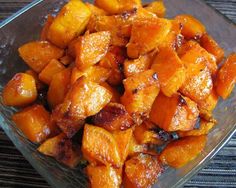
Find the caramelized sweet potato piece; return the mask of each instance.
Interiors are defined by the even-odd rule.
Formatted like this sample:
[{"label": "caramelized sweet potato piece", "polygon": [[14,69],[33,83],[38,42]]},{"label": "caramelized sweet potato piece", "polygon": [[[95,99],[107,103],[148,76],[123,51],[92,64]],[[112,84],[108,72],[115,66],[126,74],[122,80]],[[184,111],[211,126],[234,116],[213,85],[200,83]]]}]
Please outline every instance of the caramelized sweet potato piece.
[{"label": "caramelized sweet potato piece", "polygon": [[47,95],[47,100],[51,108],[54,109],[58,104],[62,103],[67,92],[69,88],[71,73],[71,69],[69,68],[66,69],[60,72],[55,75],[54,76],[49,86],[48,92]]},{"label": "caramelized sweet potato piece", "polygon": [[108,50],[109,44],[110,46],[111,35],[109,31],[102,31],[104,32],[99,32],[86,35],[80,38],[79,42],[76,45],[76,65],[79,70],[84,70],[93,65],[99,62],[106,54]]},{"label": "caramelized sweet potato piece", "polygon": [[30,42],[26,44],[25,44],[18,49],[20,55],[27,65],[33,69],[34,71],[38,73],[41,72],[44,67],[53,59],[57,59],[63,56],[64,51],[60,49],[46,41],[37,41],[33,42]]},{"label": "caramelized sweet potato piece", "polygon": [[102,127],[107,130],[110,131],[124,130],[128,129],[134,125],[134,123],[132,119],[128,113],[125,108],[122,104],[114,103],[110,103],[106,106],[98,113],[93,117],[93,123],[98,126]]},{"label": "caramelized sweet potato piece", "polygon": [[145,6],[144,6],[146,10],[147,10],[157,15],[157,16],[162,18],[165,17],[166,10],[165,6],[163,2],[163,0],[157,0],[159,1],[154,1]]},{"label": "caramelized sweet potato piece", "polygon": [[140,56],[138,59],[130,60],[127,59],[124,63],[124,73],[126,78],[134,75],[140,73],[149,69],[152,62],[151,62],[153,57],[151,56],[153,55],[147,54],[149,55]]},{"label": "caramelized sweet potato piece", "polygon": [[68,137],[72,137],[81,127],[83,125],[83,121],[86,117],[95,115],[97,113],[102,109],[110,102],[111,96],[110,92],[103,87],[96,83],[89,81],[82,77],[75,82],[69,90],[62,104],[58,105],[53,113],[53,117],[57,124],[60,128]]},{"label": "caramelized sweet potato piece", "polygon": [[41,71],[39,75],[39,79],[43,82],[49,85],[50,84],[52,80],[54,75],[64,70],[65,68],[58,60],[54,59],[52,59],[46,67]]},{"label": "caramelized sweet potato piece", "polygon": [[72,168],[76,167],[78,165],[80,158],[81,160],[81,155],[78,149],[73,145],[71,140],[67,138],[65,134],[62,133],[57,136],[49,139],[42,144],[37,150],[45,155],[53,157],[60,162]]},{"label": "caramelized sweet potato piece", "polygon": [[216,90],[218,95],[225,99],[230,96],[230,95],[233,90],[234,86],[236,82],[236,53],[232,53],[227,59],[217,74],[216,85]]},{"label": "caramelized sweet potato piece", "polygon": [[160,82],[161,90],[166,96],[170,97],[178,91],[185,81],[185,68],[182,62],[179,58],[177,54],[173,49],[165,48],[160,51],[155,58],[152,65],[152,68],[157,74]]},{"label": "caramelized sweet potato piece", "polygon": [[31,75],[23,73],[17,73],[7,84],[4,88],[3,91],[2,95],[3,99],[3,103],[8,106],[24,106],[29,104],[35,101],[37,97],[37,92],[35,80]]},{"label": "caramelized sweet potato piece", "polygon": [[167,146],[162,152],[160,156],[160,159],[163,164],[167,164],[172,167],[177,168],[179,168],[185,165],[189,162],[195,158],[201,153],[205,146],[207,140],[207,136],[206,135],[202,135],[200,136],[196,136],[183,138],[179,140],[171,142]]},{"label": "caramelized sweet potato piece", "polygon": [[116,143],[117,143],[120,156],[122,163],[123,164],[126,160],[130,152],[130,148],[132,143],[133,131],[133,129],[131,128],[129,129],[128,129],[124,131],[119,131],[113,132],[113,136],[116,141]]},{"label": "caramelized sweet potato piece", "polygon": [[91,16],[107,15],[109,14],[104,10],[98,7],[97,6],[87,2],[85,2],[85,4],[90,10],[92,15]]},{"label": "caramelized sweet potato piece", "polygon": [[200,125],[201,126],[197,129],[196,129],[189,131],[178,131],[177,134],[181,137],[194,136],[207,135],[210,131],[215,125],[216,123],[215,121],[211,121],[201,120]]},{"label": "caramelized sweet potato piece", "polygon": [[189,99],[189,98],[181,96],[180,94],[175,94],[171,97],[168,97],[161,93],[160,93],[156,99],[152,107],[152,109],[150,115],[150,120],[161,128],[165,130],[166,131],[175,131],[179,130],[186,131],[191,130],[195,127],[194,126],[197,121],[199,114],[198,107],[197,109],[197,104]]},{"label": "caramelized sweet potato piece", "polygon": [[192,16],[190,15],[182,14],[184,15],[179,15],[175,17],[175,20],[182,24],[182,28],[183,26],[182,33],[186,39],[199,39],[206,31],[204,25],[198,20]]},{"label": "caramelized sweet potato piece", "polygon": [[106,82],[102,82],[101,84],[100,82],[100,85],[107,89],[112,95],[111,102],[118,103],[120,102],[120,98],[121,96],[117,89],[111,86]]},{"label": "caramelized sweet potato piece", "polygon": [[121,182],[122,181],[121,176],[118,171],[118,170],[113,168],[109,166],[94,166],[90,165],[86,167],[86,171],[89,178],[90,186],[92,188],[120,188]]},{"label": "caramelized sweet potato piece", "polygon": [[43,106],[39,105],[35,105],[28,107],[17,113],[12,116],[12,120],[16,123],[16,125],[24,134],[29,140],[33,142],[40,143],[44,141],[49,137],[53,135],[57,130],[55,124],[51,123],[50,118],[50,114],[45,110]]},{"label": "caramelized sweet potato piece", "polygon": [[162,169],[159,163],[158,162],[157,157],[146,154],[140,154],[134,157],[133,157],[125,163],[125,170],[124,187],[130,188],[135,187],[143,188],[150,187],[154,184],[157,180],[158,175],[161,173]]},{"label": "caramelized sweet potato piece", "polygon": [[139,0],[95,0],[95,5],[103,9],[109,13],[112,14],[120,13],[126,11],[131,10],[140,6],[141,6],[141,1]]},{"label": "caramelized sweet potato piece", "polygon": [[123,48],[118,47],[114,46],[112,47],[111,47],[106,55],[99,63],[99,65],[108,69],[111,69],[111,74],[109,78],[108,79],[108,83],[112,85],[117,85],[121,84],[124,77],[122,69],[124,61],[125,61],[125,54]]},{"label": "caramelized sweet potato piece", "polygon": [[64,56],[59,59],[60,63],[61,63],[66,66],[70,64],[74,61],[73,57],[71,57],[71,56],[67,54],[67,55]]},{"label": "caramelized sweet potato piece", "polygon": [[48,39],[47,38],[48,31],[50,27],[54,20],[54,17],[52,15],[48,15],[47,18],[46,22],[45,22],[40,35],[40,40],[44,41]]},{"label": "caramelized sweet potato piece", "polygon": [[125,92],[121,99],[122,104],[126,107],[126,109],[129,113],[135,122],[135,123],[140,124],[142,123],[142,120],[149,117],[149,113],[151,109],[153,103],[160,90],[160,87],[157,75],[153,70],[148,70],[136,75],[129,77],[123,81],[125,89]]},{"label": "caramelized sweet potato piece", "polygon": [[131,142],[129,150],[129,156],[134,156],[139,153],[146,153],[148,150],[148,148],[146,144],[138,144],[138,143],[134,135],[133,135],[131,139]]},{"label": "caramelized sweet potato piece", "polygon": [[146,121],[144,122],[140,125],[135,127],[134,134],[135,139],[136,139],[139,144],[156,144],[158,145],[163,143],[159,137],[158,134],[157,134],[151,129],[149,129],[149,122]]},{"label": "caramelized sweet potato piece", "polygon": [[108,69],[97,65],[95,65],[90,67],[84,71],[81,71],[76,68],[78,67],[74,67],[72,70],[71,80],[71,84],[75,83],[77,79],[78,79],[83,76],[88,80],[91,81],[99,83],[103,82],[107,80],[111,74],[111,70]]},{"label": "caramelized sweet potato piece", "polygon": [[45,88],[45,84],[44,84],[39,80],[38,75],[36,72],[30,69],[29,69],[25,71],[25,74],[31,75],[34,79],[35,81],[37,90],[41,90],[41,89]]},{"label": "caramelized sweet potato piece", "polygon": [[53,43],[54,44],[61,48],[65,48],[69,43],[72,40],[77,36],[81,34],[85,29],[90,17],[91,13],[90,9],[81,1],[77,0],[74,0],[70,1],[62,8],[49,28],[47,35],[47,39]]},{"label": "caramelized sweet potato piece", "polygon": [[210,35],[206,34],[205,34],[201,37],[200,42],[201,46],[205,49],[210,53],[214,55],[218,64],[221,63],[221,62],[224,57],[224,51],[218,44]]},{"label": "caramelized sweet potato piece", "polygon": [[171,29],[171,22],[165,19],[159,18],[139,18],[134,21],[131,33],[131,37],[129,42],[127,46],[127,53],[130,58],[137,58],[141,55],[143,55],[151,51],[160,45],[170,31]]},{"label": "caramelized sweet potato piece", "polygon": [[104,129],[96,126],[86,124],[84,128],[83,138],[82,143],[82,151],[85,158],[89,160],[90,163],[95,163],[99,162],[106,165],[111,165],[115,167],[121,167],[121,160],[118,146],[114,138],[111,133],[110,133]]}]

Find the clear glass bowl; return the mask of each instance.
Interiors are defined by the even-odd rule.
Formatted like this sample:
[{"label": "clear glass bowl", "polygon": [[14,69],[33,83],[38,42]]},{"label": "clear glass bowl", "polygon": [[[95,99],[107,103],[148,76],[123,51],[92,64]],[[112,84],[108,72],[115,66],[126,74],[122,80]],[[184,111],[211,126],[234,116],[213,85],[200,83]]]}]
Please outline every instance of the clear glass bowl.
[{"label": "clear glass bowl", "polygon": [[[19,57],[17,52],[17,48],[28,41],[37,39],[41,28],[45,20],[45,15],[52,13],[57,13],[60,8],[67,0],[51,0],[49,1],[37,0],[0,24],[0,96],[3,87],[12,76],[17,72],[25,70],[25,66]],[[209,135],[207,145],[202,153],[193,161],[183,168],[176,170],[169,168],[163,173],[154,187],[164,188],[165,187],[180,187],[209,162],[209,161],[229,140],[236,131],[236,91],[234,91],[230,98],[226,101],[220,101],[214,113],[215,117],[218,121],[218,124],[215,128]],[[73,170],[69,169],[50,158],[42,155],[36,151],[37,146],[29,142],[15,126],[11,120],[11,116],[17,109],[2,106],[3,105],[0,97],[0,124],[6,133],[10,138],[18,149],[39,173],[54,187],[60,188],[71,187],[86,187],[87,181],[80,167]],[[167,7],[167,16],[172,17],[178,14],[191,14],[201,20],[207,27],[208,32],[213,36],[226,51],[227,54],[232,51],[236,51],[236,30],[235,25],[203,2],[199,0],[166,0],[165,3]]]}]

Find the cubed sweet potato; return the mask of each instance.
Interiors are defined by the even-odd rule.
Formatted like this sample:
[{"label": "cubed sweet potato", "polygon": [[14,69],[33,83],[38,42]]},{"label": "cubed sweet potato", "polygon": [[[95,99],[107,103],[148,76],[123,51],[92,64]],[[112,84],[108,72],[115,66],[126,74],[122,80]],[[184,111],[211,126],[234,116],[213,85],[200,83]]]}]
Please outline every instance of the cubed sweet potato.
[{"label": "cubed sweet potato", "polygon": [[117,88],[110,86],[107,82],[104,82],[100,83],[100,85],[107,89],[112,95],[111,102],[118,103],[120,102],[120,98],[121,96],[117,89]]},{"label": "cubed sweet potato", "polygon": [[100,8],[93,4],[86,2],[85,5],[89,8],[91,12],[91,16],[97,16],[104,15],[108,15],[108,13],[104,10]]},{"label": "cubed sweet potato", "polygon": [[127,46],[127,53],[130,58],[137,58],[141,55],[143,55],[151,51],[159,46],[165,38],[170,31],[171,29],[171,23],[169,20],[161,18],[150,18],[146,17],[148,18],[139,18],[134,21],[131,33],[131,37],[129,42]]},{"label": "cubed sweet potato", "polygon": [[129,59],[125,60],[124,65],[124,73],[126,78],[134,75],[140,73],[149,69],[152,62],[153,56],[150,54],[141,56],[137,59],[132,59],[134,60]]},{"label": "cubed sweet potato", "polygon": [[192,16],[190,15],[182,14],[184,15],[179,15],[175,17],[175,20],[182,24],[182,28],[183,26],[182,33],[186,39],[199,39],[204,33],[205,35],[206,30],[204,25],[198,20]]},{"label": "cubed sweet potato", "polygon": [[54,134],[57,130],[57,127],[50,120],[50,114],[45,109],[42,105],[35,105],[28,107],[17,113],[12,116],[12,120],[16,123],[16,125],[24,134],[29,140],[36,143],[40,143],[44,141],[49,137]]},{"label": "cubed sweet potato", "polygon": [[72,40],[77,36],[81,34],[85,29],[89,20],[91,13],[90,9],[81,1],[77,0],[72,0],[67,3],[60,11],[49,28],[47,35],[47,39],[53,43],[54,44],[61,48],[65,48],[69,43]]},{"label": "cubed sweet potato", "polygon": [[70,64],[74,61],[73,57],[67,54],[66,55],[62,57],[59,59],[60,63],[61,63],[66,66]]},{"label": "cubed sweet potato", "polygon": [[200,136],[194,136],[183,138],[179,140],[175,141],[173,141],[167,145],[167,146],[162,152],[160,156],[160,159],[163,164],[167,164],[172,167],[177,168],[179,168],[185,165],[197,157],[203,150],[205,146],[207,140],[207,136],[206,135],[202,135]]},{"label": "cubed sweet potato", "polygon": [[26,44],[25,44],[18,49],[20,55],[27,65],[33,69],[34,71],[38,73],[41,72],[44,67],[53,59],[57,59],[63,56],[64,51],[63,50],[58,48],[50,43],[46,41],[37,41],[33,42],[30,42]]},{"label": "cubed sweet potato", "polygon": [[178,131],[177,134],[181,137],[194,136],[207,135],[216,124],[216,122],[214,121],[210,121],[202,120],[201,118],[200,126],[199,128],[189,131]]},{"label": "cubed sweet potato", "polygon": [[140,154],[138,155],[133,157],[127,161],[126,160],[125,166],[125,170],[124,187],[130,188],[137,187],[142,188],[151,187],[157,180],[158,176],[162,171],[162,169],[160,165],[156,156],[152,156],[147,154]]},{"label": "cubed sweet potato", "polygon": [[111,70],[100,66],[98,65],[94,65],[83,71],[78,70],[77,67],[74,67],[72,70],[71,80],[71,84],[75,83],[77,79],[78,79],[83,76],[88,80],[91,81],[99,83],[104,82],[108,79],[111,74]]},{"label": "cubed sweet potato", "polygon": [[62,104],[58,105],[53,113],[53,117],[57,124],[60,128],[68,137],[72,137],[81,127],[83,125],[83,121],[86,117],[95,115],[97,113],[102,109],[109,103],[112,96],[108,90],[98,84],[94,82],[89,81],[82,77],[75,82],[69,90]]},{"label": "cubed sweet potato", "polygon": [[44,41],[48,39],[47,38],[48,31],[50,27],[54,20],[54,17],[52,15],[48,15],[47,18],[47,20],[45,22],[40,35],[40,40]]},{"label": "cubed sweet potato", "polygon": [[71,140],[67,138],[65,134],[62,133],[57,136],[49,139],[44,142],[37,150],[45,155],[53,157],[60,162],[71,168],[73,168],[77,166],[81,158],[81,154],[78,149],[74,146]]},{"label": "cubed sweet potato", "polygon": [[159,1],[154,1],[150,3],[143,7],[145,8],[145,9],[157,15],[157,16],[163,18],[161,17],[165,17],[166,10],[165,6],[163,2],[163,0],[157,0]]},{"label": "cubed sweet potato", "polygon": [[132,119],[128,113],[123,105],[118,103],[109,103],[109,104],[102,109],[102,110],[93,117],[93,123],[97,126],[103,127],[105,129],[109,131],[113,131],[124,130],[128,129],[134,125],[134,123]]},{"label": "cubed sweet potato", "polygon": [[64,70],[65,68],[58,60],[54,59],[52,59],[40,73],[39,75],[39,79],[43,82],[49,85],[50,85],[50,84],[52,80],[54,75]]},{"label": "cubed sweet potato", "polygon": [[177,54],[173,49],[169,48],[163,48],[157,55],[154,60],[151,68],[156,72],[157,72],[158,77],[160,82],[161,90],[166,96],[170,97],[178,91],[185,81],[185,76],[186,76],[184,64],[182,62],[179,58]]},{"label": "cubed sweet potato", "polygon": [[114,167],[121,167],[122,163],[119,152],[119,149],[116,141],[111,133],[104,129],[96,126],[86,124],[84,128],[82,143],[82,151],[84,156],[89,162],[93,164],[97,164],[97,162],[107,165],[111,165]]},{"label": "cubed sweet potato", "polygon": [[41,90],[47,86],[39,80],[38,75],[36,72],[31,69],[29,69],[25,71],[25,74],[31,75],[35,80],[37,90]]},{"label": "cubed sweet potato", "polygon": [[201,46],[205,49],[210,53],[214,55],[218,64],[221,63],[221,62],[224,57],[224,51],[214,39],[208,34],[205,34],[201,37],[200,42]]},{"label": "cubed sweet potato", "polygon": [[69,68],[66,69],[60,72],[55,75],[54,76],[49,86],[48,92],[47,95],[47,100],[51,108],[54,109],[57,105],[62,103],[67,92],[69,88],[70,81],[71,75],[71,69]]},{"label": "cubed sweet potato", "polygon": [[216,85],[216,90],[218,95],[225,99],[230,96],[230,95],[233,90],[234,86],[236,82],[236,53],[232,53],[227,59],[223,65],[220,69],[217,74]]},{"label": "cubed sweet potato", "polygon": [[122,181],[121,176],[117,169],[115,169],[109,166],[94,166],[90,165],[86,167],[86,171],[89,179],[90,185],[91,188],[120,188],[121,182]]},{"label": "cubed sweet potato", "polygon": [[3,103],[8,106],[24,106],[29,104],[35,101],[37,97],[37,90],[35,81],[34,77],[28,74],[22,73],[17,73],[7,84],[4,88],[3,91],[2,95],[3,99]]},{"label": "cubed sweet potato", "polygon": [[111,35],[109,31],[101,31],[103,32],[99,32],[86,35],[80,38],[79,42],[77,43],[75,47],[76,49],[76,65],[79,70],[84,70],[93,65],[99,62],[106,54],[108,50],[109,44],[110,46]]},{"label": "cubed sweet potato", "polygon": [[129,150],[129,156],[134,156],[138,154],[139,153],[146,153],[148,150],[148,148],[146,144],[138,144],[138,143],[135,137],[134,138],[134,134],[131,139],[131,142]]},{"label": "cubed sweet potato", "polygon": [[199,110],[198,112],[197,104],[189,99],[189,98],[181,96],[180,94],[175,94],[171,97],[168,97],[161,93],[160,93],[156,99],[152,107],[152,109],[150,115],[150,120],[161,128],[165,130],[166,131],[175,131],[180,130],[185,131],[192,130],[194,127],[199,115]]},{"label": "cubed sweet potato", "polygon": [[143,119],[148,118],[153,103],[160,90],[159,79],[158,81],[157,73],[152,70],[148,70],[136,75],[129,77],[123,81],[124,85],[125,91],[124,95],[121,98],[121,102],[126,108],[126,109],[134,120],[136,124],[141,124]]},{"label": "cubed sweet potato", "polygon": [[99,65],[106,68],[111,70],[111,74],[109,78],[108,79],[108,83],[112,85],[117,85],[121,84],[124,77],[123,72],[123,64],[125,60],[125,53],[123,48],[115,46],[111,46],[109,50],[105,57],[99,62]]},{"label": "cubed sweet potato", "polygon": [[129,129],[128,129],[124,131],[117,131],[113,132],[113,136],[116,141],[116,143],[117,143],[120,156],[122,164],[124,164],[124,162],[125,162],[127,158],[130,153],[130,149],[132,142],[133,133],[133,129],[131,128]]}]

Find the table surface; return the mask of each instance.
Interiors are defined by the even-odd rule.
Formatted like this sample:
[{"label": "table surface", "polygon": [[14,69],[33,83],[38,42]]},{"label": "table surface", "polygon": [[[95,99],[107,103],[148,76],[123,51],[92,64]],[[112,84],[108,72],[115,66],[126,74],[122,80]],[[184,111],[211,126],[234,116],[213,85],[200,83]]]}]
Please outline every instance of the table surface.
[{"label": "table surface", "polygon": [[[47,183],[25,159],[8,138],[0,128],[0,187],[39,187],[41,188],[46,187],[50,187]],[[208,166],[207,166],[202,170],[191,180],[187,183],[185,187],[236,187],[236,134],[231,140],[213,159]],[[207,3],[212,6],[223,14],[236,23],[236,0],[206,0]],[[15,12],[33,0],[0,0],[0,21],[8,17]]]}]

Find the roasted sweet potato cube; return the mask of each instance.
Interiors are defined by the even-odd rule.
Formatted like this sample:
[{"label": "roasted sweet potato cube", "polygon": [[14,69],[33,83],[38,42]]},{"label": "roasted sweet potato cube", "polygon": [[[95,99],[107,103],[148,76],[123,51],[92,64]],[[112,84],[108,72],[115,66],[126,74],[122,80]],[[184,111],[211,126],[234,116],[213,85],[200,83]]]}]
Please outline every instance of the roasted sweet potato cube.
[{"label": "roasted sweet potato cube", "polygon": [[[213,84],[212,80],[211,75],[207,67],[203,68],[205,69],[200,70],[200,72],[196,75],[191,77],[191,75],[189,75],[188,76],[189,72],[187,74],[187,77],[184,83],[180,89],[180,92],[193,100],[198,103],[207,98],[211,93],[213,88]],[[192,66],[188,67],[187,71],[191,68],[191,67]]]},{"label": "roasted sweet potato cube", "polygon": [[132,8],[136,8],[142,5],[140,0],[95,0],[95,5],[103,9],[109,13],[112,14],[120,13],[126,11],[134,9]]},{"label": "roasted sweet potato cube", "polygon": [[152,60],[153,56],[151,55],[145,55],[141,56],[137,59],[132,59],[134,60],[127,59],[124,63],[124,73],[126,78],[134,75],[140,73],[149,69],[152,62]]},{"label": "roasted sweet potato cube", "polygon": [[53,157],[60,162],[71,168],[73,168],[77,166],[81,158],[81,154],[78,149],[74,146],[71,140],[67,138],[65,134],[62,133],[57,136],[49,139],[44,142],[37,150],[45,155]]},{"label": "roasted sweet potato cube", "polygon": [[60,49],[46,41],[36,41],[34,42],[30,42],[26,44],[25,44],[18,49],[20,55],[27,65],[33,69],[34,71],[38,73],[41,72],[44,67],[53,59],[57,59],[63,56],[64,51],[61,49]]},{"label": "roasted sweet potato cube", "polygon": [[236,53],[232,53],[227,59],[217,74],[216,85],[216,90],[218,95],[225,99],[230,96],[230,95],[233,90],[234,86],[236,82]]},{"label": "roasted sweet potato cube", "polygon": [[70,64],[74,61],[73,57],[67,54],[67,55],[64,56],[59,59],[60,63],[61,63],[66,66]]},{"label": "roasted sweet potato cube", "polygon": [[109,131],[115,131],[124,130],[128,129],[134,125],[134,123],[131,117],[128,113],[123,105],[118,103],[110,103],[106,106],[98,113],[93,117],[93,123],[97,126],[103,127],[105,129]]},{"label": "roasted sweet potato cube", "polygon": [[166,10],[165,6],[163,2],[163,0],[157,0],[159,1],[154,1],[150,3],[143,7],[145,8],[145,9],[157,15],[157,16],[162,18],[165,17]]},{"label": "roasted sweet potato cube", "polygon": [[47,95],[47,100],[51,108],[54,109],[57,105],[62,103],[69,88],[70,81],[71,75],[71,69],[69,68],[66,69],[60,72],[55,75],[54,76],[49,86],[48,92]]},{"label": "roasted sweet potato cube", "polygon": [[119,152],[119,149],[116,141],[111,133],[104,129],[96,126],[86,124],[84,128],[84,130],[82,142],[82,151],[84,156],[89,162],[94,164],[101,163],[107,165],[111,165],[114,167],[121,167],[122,163]]},{"label": "roasted sweet potato cube", "polygon": [[148,127],[148,122],[144,121],[146,122],[144,122],[140,125],[135,127],[134,134],[134,136],[136,140],[139,144],[154,144],[158,145],[163,143],[157,133]]},{"label": "roasted sweet potato cube", "polygon": [[216,124],[216,122],[214,121],[210,121],[202,120],[201,118],[200,126],[199,128],[189,131],[178,131],[177,134],[181,137],[195,136],[206,135],[207,135]]},{"label": "roasted sweet potato cube", "polygon": [[123,81],[124,85],[125,91],[124,95],[121,98],[121,102],[126,108],[126,109],[134,120],[136,124],[141,124],[143,119],[148,118],[153,103],[160,90],[160,87],[158,78],[156,73],[152,70],[148,70],[136,75],[129,77]]},{"label": "roasted sweet potato cube", "polygon": [[221,63],[221,62],[224,57],[224,51],[212,37],[208,34],[205,34],[201,37],[200,42],[201,46],[205,49],[210,53],[214,55],[218,64]]},{"label": "roasted sweet potato cube", "polygon": [[131,142],[129,150],[129,156],[134,156],[139,153],[146,153],[148,150],[147,144],[139,144],[134,136],[134,134],[131,139]]},{"label": "roasted sweet potato cube", "polygon": [[111,35],[109,31],[105,31],[103,32],[99,32],[86,35],[80,38],[79,42],[76,45],[76,65],[79,70],[84,70],[97,63],[105,56],[108,50],[109,44],[110,46]]},{"label": "roasted sweet potato cube", "polygon": [[40,40],[44,41],[48,39],[47,38],[48,31],[50,27],[54,20],[54,17],[52,15],[48,15],[47,18],[47,20],[45,22],[40,35]]},{"label": "roasted sweet potato cube", "polygon": [[207,120],[211,119],[213,115],[212,116],[213,111],[215,108],[218,102],[218,98],[219,98],[217,94],[214,89],[213,89],[209,96],[205,99],[197,102],[200,113],[200,116]]},{"label": "roasted sweet potato cube", "polygon": [[124,187],[130,188],[135,187],[143,188],[150,187],[157,181],[158,176],[162,171],[162,169],[160,165],[156,156],[152,156],[147,154],[140,154],[138,155],[133,157],[127,161],[126,160],[125,166],[125,170]]},{"label": "roasted sweet potato cube", "polygon": [[[200,65],[203,64],[207,66],[210,71],[212,75],[215,75],[217,70],[217,66],[215,57],[211,54],[209,53],[196,42],[194,41],[188,41],[188,42],[181,46],[182,47],[178,50],[179,56],[180,56],[182,61],[184,62],[186,67],[192,66],[192,64],[194,64],[200,68],[196,70],[200,70],[202,69]],[[194,68],[192,68],[188,71],[192,72],[194,71],[189,71]]]},{"label": "roasted sweet potato cube", "polygon": [[52,80],[54,75],[64,70],[65,68],[58,60],[54,59],[52,59],[46,67],[41,71],[39,75],[39,79],[43,82],[49,85],[50,84]]},{"label": "roasted sweet potato cube", "polygon": [[3,99],[3,103],[8,106],[24,106],[29,104],[35,101],[37,97],[37,92],[35,80],[31,75],[23,73],[17,73],[7,84],[4,88],[3,91],[2,95]]},{"label": "roasted sweet potato cube", "polygon": [[107,15],[109,14],[104,10],[98,7],[97,6],[87,2],[85,4],[90,10],[92,15],[91,16]]},{"label": "roasted sweet potato cube", "polygon": [[31,69],[29,69],[25,71],[25,74],[31,75],[35,80],[37,90],[43,90],[41,89],[45,88],[46,85],[39,80],[38,75],[36,72]]},{"label": "roasted sweet potato cube", "polygon": [[62,104],[58,105],[53,114],[54,119],[60,128],[68,137],[72,137],[81,127],[83,124],[83,120],[87,117],[95,115],[109,103],[112,96],[108,90],[98,84],[94,82],[89,81],[82,77],[75,82],[69,90]]},{"label": "roasted sweet potato cube", "polygon": [[116,88],[111,86],[106,82],[102,82],[101,84],[100,82],[100,85],[107,89],[112,95],[111,102],[118,103],[120,102],[120,98],[121,96],[117,89]]},{"label": "roasted sweet potato cube", "polygon": [[161,90],[166,96],[170,97],[178,91],[185,81],[185,76],[186,76],[184,64],[182,62],[179,58],[176,52],[172,49],[168,48],[163,48],[157,55],[154,60],[151,68],[156,72],[157,72],[158,77],[160,82]]},{"label": "roasted sweet potato cube", "polygon": [[130,153],[130,149],[132,142],[133,133],[133,129],[131,128],[129,129],[128,129],[124,131],[117,131],[113,132],[113,136],[117,143],[120,156],[122,163],[124,163],[125,162],[127,158]]},{"label": "roasted sweet potato cube", "polygon": [[49,28],[47,35],[47,39],[53,43],[54,44],[61,48],[65,48],[69,43],[72,40],[77,36],[81,34],[85,29],[90,17],[91,13],[90,9],[81,1],[77,0],[74,0],[70,1],[62,8]]},{"label": "roasted sweet potato cube", "polygon": [[117,169],[115,169],[109,166],[94,166],[90,165],[86,167],[86,171],[89,179],[90,185],[91,188],[120,188],[121,182],[122,181],[121,176]]},{"label": "roasted sweet potato cube", "polygon": [[83,71],[78,70],[77,67],[74,67],[72,70],[71,80],[71,84],[75,83],[77,79],[78,79],[83,76],[86,77],[87,80],[99,83],[103,82],[107,80],[111,74],[111,70],[100,66],[98,65],[94,65]]},{"label": "roasted sweet potato cube", "polygon": [[207,140],[207,136],[206,135],[202,135],[200,136],[194,136],[183,138],[179,140],[175,141],[173,141],[167,145],[167,146],[162,152],[160,156],[160,159],[163,164],[167,164],[172,167],[177,168],[183,167],[185,165],[197,157],[203,150],[205,146]]},{"label": "roasted sweet potato cube", "polygon": [[165,130],[166,131],[175,131],[180,130],[185,131],[192,130],[194,127],[197,121],[199,114],[198,107],[197,109],[197,104],[189,99],[189,98],[181,96],[180,94],[175,94],[171,97],[168,97],[161,93],[160,93],[156,99],[152,107],[152,109],[150,115],[150,120],[161,128]]},{"label": "roasted sweet potato cube", "polygon": [[141,55],[143,55],[151,51],[159,46],[165,38],[170,31],[171,29],[171,23],[169,20],[160,18],[150,18],[146,17],[148,18],[139,18],[134,21],[131,33],[131,37],[129,42],[127,46],[127,53],[130,58],[137,58]]},{"label": "roasted sweet potato cube", "polygon": [[45,109],[42,105],[35,105],[28,107],[17,113],[12,116],[12,120],[16,123],[16,125],[24,134],[29,140],[33,142],[40,143],[44,141],[49,137],[54,134],[57,129],[55,125],[50,121],[50,114]]},{"label": "roasted sweet potato cube", "polygon": [[124,49],[119,47],[114,46],[112,47],[111,47],[106,55],[99,63],[99,65],[108,69],[111,69],[111,74],[109,78],[108,79],[108,83],[112,85],[117,85],[121,84],[124,77],[122,69],[124,61],[125,61],[125,54]]},{"label": "roasted sweet potato cube", "polygon": [[190,15],[182,14],[184,15],[179,15],[175,17],[175,20],[182,24],[182,28],[183,26],[182,33],[186,39],[198,39],[206,32],[205,27],[201,22],[192,16]]}]

